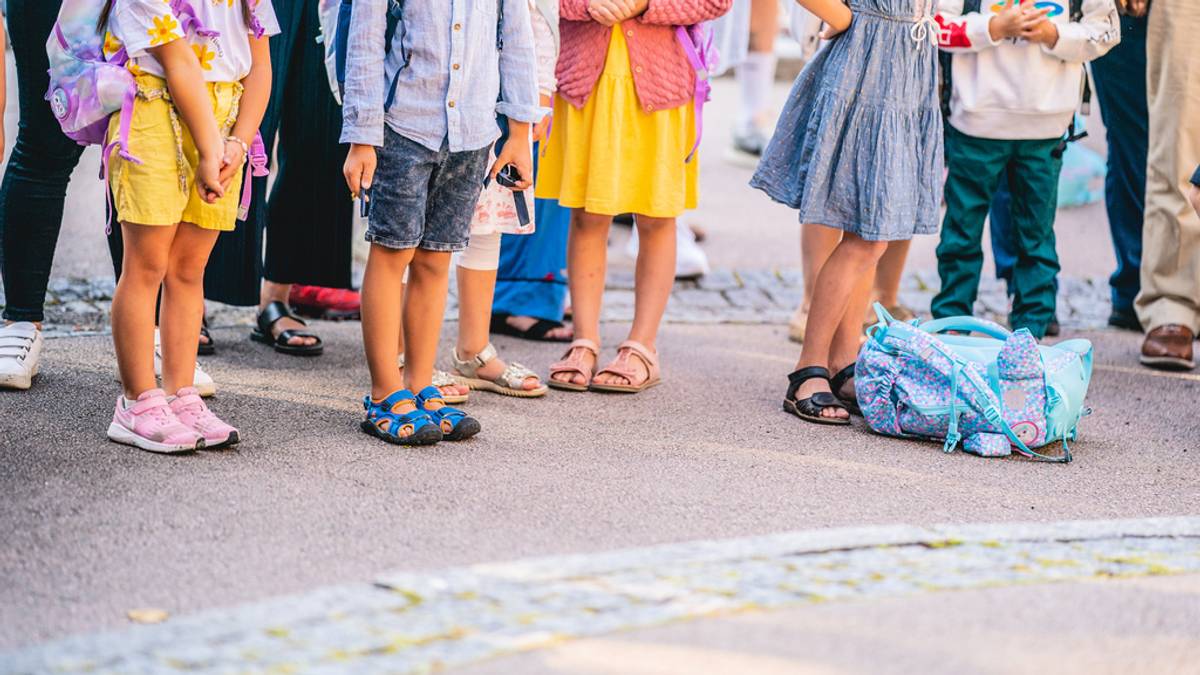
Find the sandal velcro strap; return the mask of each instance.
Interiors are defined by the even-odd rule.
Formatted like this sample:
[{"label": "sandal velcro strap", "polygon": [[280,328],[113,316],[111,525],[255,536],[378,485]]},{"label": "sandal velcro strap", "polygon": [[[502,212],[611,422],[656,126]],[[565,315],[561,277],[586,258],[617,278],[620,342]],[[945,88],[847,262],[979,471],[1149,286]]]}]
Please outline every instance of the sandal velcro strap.
[{"label": "sandal velcro strap", "polygon": [[456,369],[468,377],[476,377],[477,370],[499,357],[497,350],[493,344],[489,342],[486,347],[471,359],[463,360],[458,355],[457,349],[452,349],[451,355]]},{"label": "sandal velcro strap", "polygon": [[[398,390],[379,402],[373,401],[370,396],[364,397],[364,407],[366,411],[366,422],[375,428],[375,432],[391,436],[395,442],[410,439],[417,440],[424,428],[438,425],[429,414],[419,408],[403,413],[395,413],[395,408],[405,404],[416,405],[416,398],[409,390]],[[408,433],[404,435],[405,427],[408,427]]]},{"label": "sandal velcro strap", "polygon": [[794,400],[796,392],[804,382],[814,378],[829,379],[830,375],[828,369],[820,366],[810,366],[794,371],[788,375],[789,385],[786,396],[786,400]]},{"label": "sandal velcro strap", "polygon": [[257,318],[257,323],[260,330],[265,334],[270,334],[275,323],[284,318],[289,318],[303,325],[307,325],[305,321],[293,314],[285,303],[281,301],[273,301],[266,306],[259,314]]},{"label": "sandal velcro strap", "polygon": [[584,338],[578,338],[571,343],[561,360],[550,367],[550,371],[551,375],[562,373],[578,373],[584,375],[585,378],[590,380],[591,376],[590,371],[585,371],[581,366],[579,361],[571,359],[573,352],[578,349],[583,349],[588,351],[598,358],[600,349],[598,344],[591,340]]}]

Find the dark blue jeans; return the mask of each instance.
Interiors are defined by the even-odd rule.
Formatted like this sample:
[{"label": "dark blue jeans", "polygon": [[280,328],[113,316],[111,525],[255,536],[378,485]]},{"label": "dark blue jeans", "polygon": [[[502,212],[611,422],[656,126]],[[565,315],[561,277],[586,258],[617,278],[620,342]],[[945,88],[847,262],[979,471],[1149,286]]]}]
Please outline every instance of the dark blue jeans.
[{"label": "dark blue jeans", "polygon": [[9,32],[18,79],[19,120],[17,137],[0,188],[0,265],[6,298],[3,318],[12,321],[42,321],[47,286],[63,216],[65,195],[69,179],[81,156],[82,148],[63,134],[44,97],[49,85],[45,43],[62,3],[54,0],[7,0],[7,15]]},{"label": "dark blue jeans", "polygon": [[1108,152],[1106,184],[1106,204],[1110,230],[1118,266],[1110,279],[1113,310],[1132,313],[1134,300],[1140,290],[1140,270],[1148,145],[1147,72],[1147,18],[1121,16],[1122,41],[1110,53],[1092,63],[1095,88],[1107,134]]}]

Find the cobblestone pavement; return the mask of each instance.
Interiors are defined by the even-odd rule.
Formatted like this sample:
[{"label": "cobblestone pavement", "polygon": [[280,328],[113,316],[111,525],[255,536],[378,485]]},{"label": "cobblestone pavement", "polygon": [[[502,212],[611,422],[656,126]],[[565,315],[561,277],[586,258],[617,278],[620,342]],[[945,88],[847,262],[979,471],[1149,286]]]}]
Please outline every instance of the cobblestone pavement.
[{"label": "cobblestone pavement", "polygon": [[917,527],[901,526],[812,531],[733,540],[697,542],[599,554],[558,557],[451,569],[439,572],[384,575],[374,583],[333,587],[229,610],[209,612],[111,634],[76,637],[0,657],[4,672],[119,673],[168,672],[211,673],[248,672],[427,672],[507,653],[549,646],[568,639],[722,614],[816,603],[1021,584],[1200,572],[1200,517],[1068,523]]},{"label": "cobblestone pavement", "polygon": [[[664,320],[673,323],[785,324],[802,298],[802,278],[799,269],[719,269],[697,280],[678,281]],[[107,330],[114,281],[110,276],[92,279],[56,278],[50,284],[47,305],[47,328],[50,335],[82,334]],[[1084,330],[1104,327],[1110,308],[1107,282],[1102,279],[1080,279],[1065,277],[1060,280],[1059,310],[1061,325],[1070,330]],[[609,274],[604,313],[606,321],[632,321],[634,306],[634,280],[632,270],[612,269]],[[908,274],[903,282],[900,297],[902,303],[920,313],[927,311],[938,284],[936,273],[917,271]],[[1003,284],[995,279],[985,279],[981,285],[975,314],[1003,323],[1007,315],[1008,303]],[[253,325],[252,309],[209,303],[209,318],[213,326]],[[448,308],[448,317],[453,318],[457,305],[452,298]]]}]

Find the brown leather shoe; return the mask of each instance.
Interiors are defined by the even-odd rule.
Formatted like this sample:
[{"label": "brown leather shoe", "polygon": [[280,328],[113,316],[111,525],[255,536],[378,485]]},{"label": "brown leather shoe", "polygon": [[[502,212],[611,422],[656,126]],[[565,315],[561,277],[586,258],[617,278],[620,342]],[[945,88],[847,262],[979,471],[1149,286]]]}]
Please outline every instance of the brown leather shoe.
[{"label": "brown leather shoe", "polygon": [[1148,367],[1167,370],[1190,370],[1194,368],[1193,345],[1194,335],[1189,328],[1176,324],[1167,324],[1153,329],[1147,334],[1142,347],[1140,362]]}]

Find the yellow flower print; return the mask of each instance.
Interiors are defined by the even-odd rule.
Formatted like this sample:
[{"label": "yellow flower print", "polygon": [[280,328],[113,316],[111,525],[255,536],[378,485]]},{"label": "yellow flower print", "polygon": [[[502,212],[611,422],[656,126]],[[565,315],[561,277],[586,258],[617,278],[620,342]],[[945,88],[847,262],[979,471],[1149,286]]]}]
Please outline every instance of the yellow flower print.
[{"label": "yellow flower print", "polygon": [[103,51],[106,57],[110,57],[120,51],[123,45],[111,32],[106,32],[103,48]]},{"label": "yellow flower print", "polygon": [[200,65],[203,70],[208,71],[212,71],[212,61],[215,57],[216,53],[209,50],[205,45],[197,44],[192,46],[193,50],[196,54],[199,60]]},{"label": "yellow flower print", "polygon": [[181,34],[176,31],[179,25],[175,18],[169,13],[153,19],[154,27],[150,28],[147,32],[151,39],[151,46],[155,46],[168,43],[176,39],[182,38]]}]

